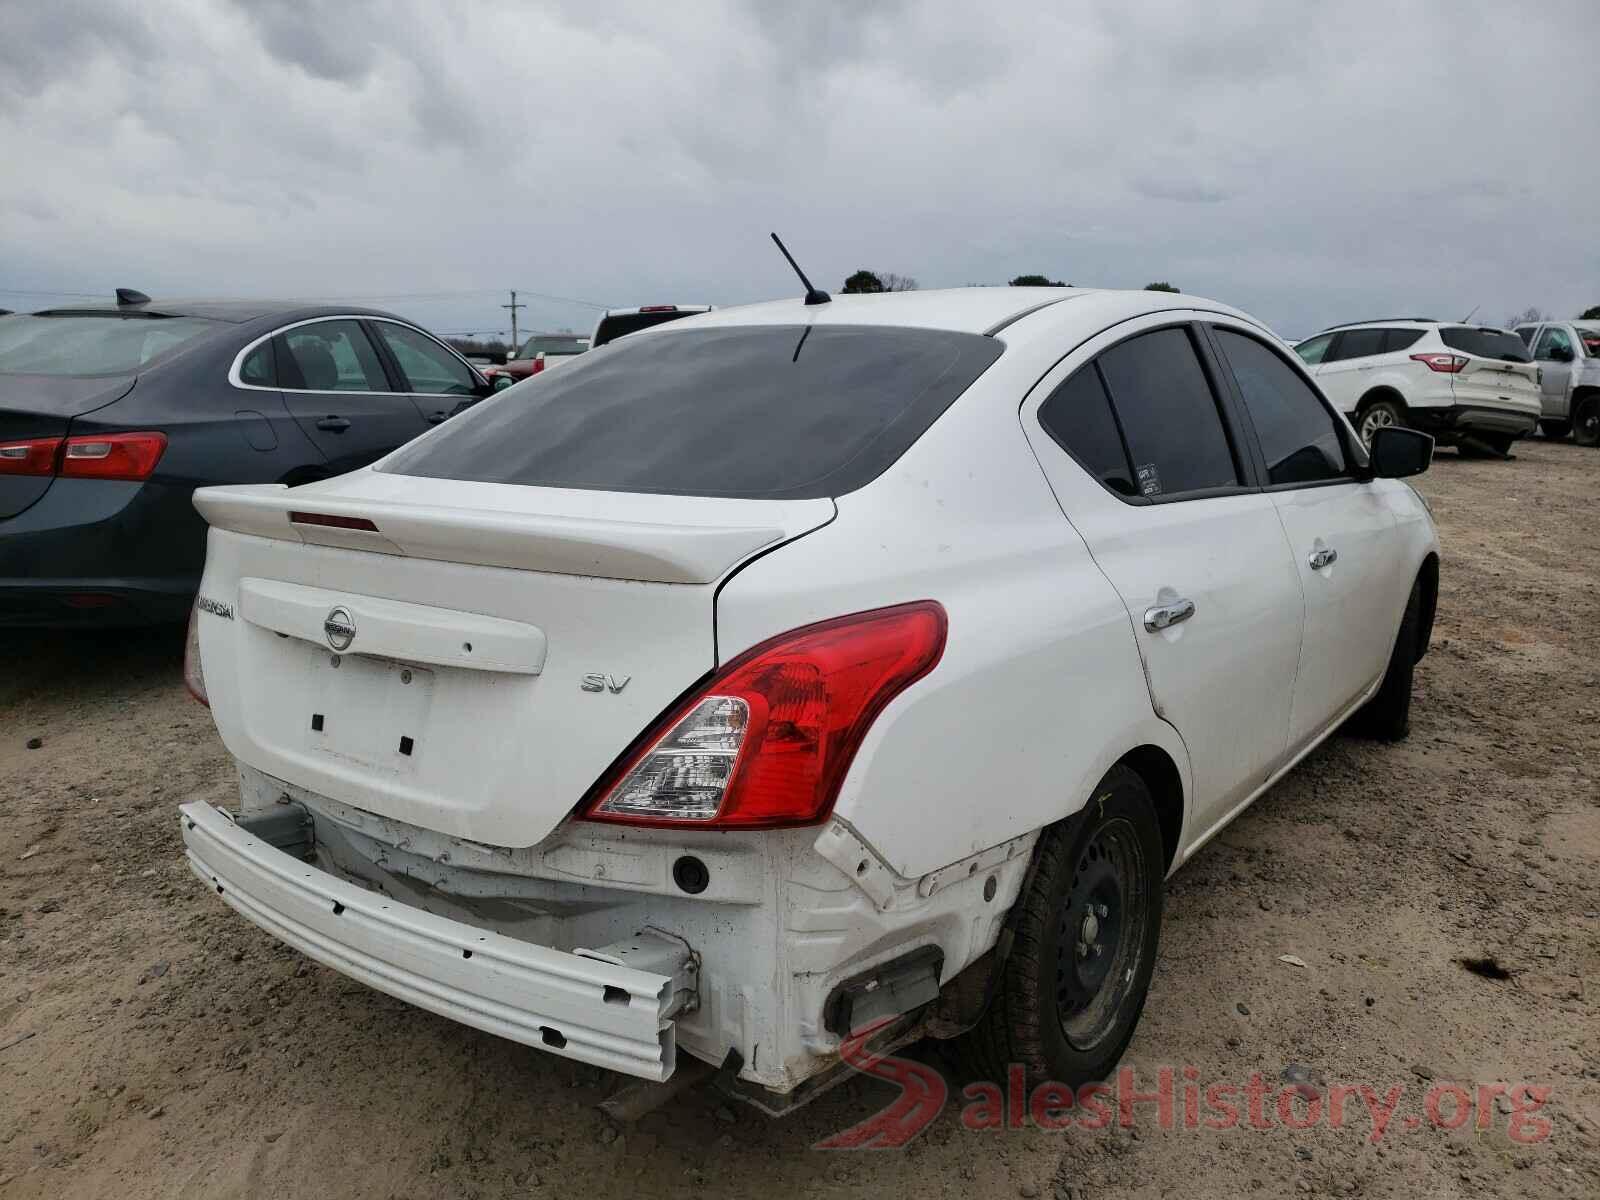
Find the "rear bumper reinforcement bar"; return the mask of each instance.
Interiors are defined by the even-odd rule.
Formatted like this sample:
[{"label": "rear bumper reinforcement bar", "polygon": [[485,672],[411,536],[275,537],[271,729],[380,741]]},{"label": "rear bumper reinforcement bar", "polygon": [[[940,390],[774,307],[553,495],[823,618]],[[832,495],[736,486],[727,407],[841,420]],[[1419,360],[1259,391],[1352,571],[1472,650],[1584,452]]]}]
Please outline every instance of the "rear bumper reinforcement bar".
[{"label": "rear bumper reinforcement bar", "polygon": [[534,945],[416,909],[332,876],[279,850],[235,823],[226,813],[200,801],[180,806],[187,857],[195,874],[249,921],[325,965],[406,1002],[498,1036],[637,1077],[660,1081],[672,1076],[675,1066],[674,1013],[683,1000],[683,981],[695,971],[690,948],[663,939],[663,953],[649,956],[650,971],[592,957],[612,950],[566,952]]}]

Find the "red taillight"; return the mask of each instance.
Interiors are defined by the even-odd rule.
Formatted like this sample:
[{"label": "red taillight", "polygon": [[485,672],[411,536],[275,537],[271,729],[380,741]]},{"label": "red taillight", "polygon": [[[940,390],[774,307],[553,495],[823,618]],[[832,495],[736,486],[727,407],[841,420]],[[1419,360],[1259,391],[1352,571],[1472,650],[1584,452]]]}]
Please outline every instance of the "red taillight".
[{"label": "red taillight", "polygon": [[536,355],[529,375],[542,372],[546,367],[545,352],[541,351]]},{"label": "red taillight", "polygon": [[113,480],[143,480],[153,472],[167,445],[166,435],[155,432],[143,432],[71,437],[66,440],[60,463],[59,474],[64,477],[77,477]]},{"label": "red taillight", "polygon": [[672,710],[594,788],[582,814],[590,820],[686,828],[771,828],[812,824],[827,818],[854,755],[871,724],[893,698],[930,671],[941,658],[948,630],[945,612],[937,602],[924,601],[842,617],[802,628],[762,643],[734,659]]},{"label": "red taillight", "polygon": [[188,627],[184,659],[184,681],[187,689],[194,699],[209,708],[209,701],[203,673],[199,642],[198,620],[200,611],[197,604],[191,611]]},{"label": "red taillight", "polygon": [[647,305],[637,309],[641,313],[670,312],[677,311],[677,305]]},{"label": "red taillight", "polygon": [[1442,353],[1419,353],[1410,356],[1411,360],[1421,362],[1428,366],[1433,371],[1443,373],[1459,373],[1470,360],[1465,356]]},{"label": "red taillight", "polygon": [[50,476],[54,474],[58,456],[64,439],[57,437],[5,442],[0,442],[0,475]]},{"label": "red taillight", "polygon": [[288,515],[290,523],[373,532],[380,532],[374,522],[367,518],[308,512],[304,511],[290,511]]}]

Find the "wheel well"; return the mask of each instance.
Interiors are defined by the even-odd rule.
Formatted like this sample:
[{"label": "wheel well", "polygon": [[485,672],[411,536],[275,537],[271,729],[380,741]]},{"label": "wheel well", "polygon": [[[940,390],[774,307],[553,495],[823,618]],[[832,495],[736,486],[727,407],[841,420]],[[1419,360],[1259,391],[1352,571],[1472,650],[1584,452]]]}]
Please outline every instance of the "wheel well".
[{"label": "wheel well", "polygon": [[[1572,400],[1574,406],[1581,401],[1600,396],[1600,389],[1592,386],[1586,386],[1574,389]],[[1569,416],[1572,414],[1569,409]]]},{"label": "wheel well", "polygon": [[1420,661],[1426,653],[1430,643],[1437,605],[1439,563],[1437,555],[1430,553],[1425,559],[1419,572],[1418,579],[1421,589],[1416,661]]},{"label": "wheel well", "polygon": [[1141,776],[1152,796],[1161,832],[1166,859],[1165,868],[1170,869],[1177,853],[1183,825],[1184,800],[1181,776],[1177,766],[1165,751],[1155,745],[1144,745],[1129,752],[1119,761]]},{"label": "wheel well", "polygon": [[1398,406],[1402,412],[1408,411],[1408,407],[1403,397],[1392,388],[1381,386],[1372,389],[1362,396],[1355,410],[1359,413],[1373,404],[1381,400],[1391,402]]}]

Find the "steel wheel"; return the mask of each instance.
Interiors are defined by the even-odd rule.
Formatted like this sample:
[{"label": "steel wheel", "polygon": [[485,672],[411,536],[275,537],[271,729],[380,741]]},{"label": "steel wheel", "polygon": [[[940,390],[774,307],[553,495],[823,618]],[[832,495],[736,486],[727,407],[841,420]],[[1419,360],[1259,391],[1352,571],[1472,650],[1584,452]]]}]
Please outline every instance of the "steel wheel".
[{"label": "steel wheel", "polygon": [[1073,1048],[1086,1051],[1095,1048],[1113,1030],[1144,950],[1149,865],[1134,826],[1120,817],[1100,826],[1079,854],[1060,919],[1056,973],[1056,1008],[1064,1036]]}]

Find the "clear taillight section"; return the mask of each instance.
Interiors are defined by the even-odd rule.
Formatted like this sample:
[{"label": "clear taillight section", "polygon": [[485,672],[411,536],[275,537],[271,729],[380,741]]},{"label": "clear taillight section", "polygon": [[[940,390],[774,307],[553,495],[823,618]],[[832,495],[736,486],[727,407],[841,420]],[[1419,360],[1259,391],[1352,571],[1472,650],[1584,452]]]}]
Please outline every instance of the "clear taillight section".
[{"label": "clear taillight section", "polygon": [[1469,360],[1466,356],[1444,353],[1420,353],[1409,356],[1414,361],[1422,362],[1435,372],[1446,373],[1458,373],[1466,366]]},{"label": "clear taillight section", "polygon": [[740,655],[666,715],[596,787],[582,814],[593,820],[678,827],[771,828],[816,823],[828,816],[853,756],[874,719],[893,698],[931,670],[942,655],[948,626],[942,606],[925,601],[838,618],[781,635]]},{"label": "clear taillight section", "polygon": [[209,702],[202,667],[198,631],[199,607],[195,606],[191,611],[188,626],[184,658],[184,680],[186,687],[195,700],[209,707]]}]

